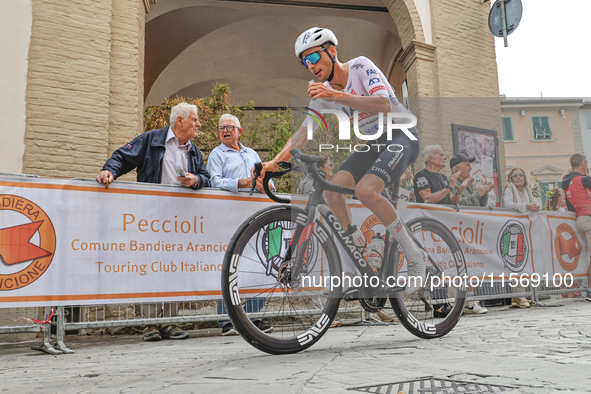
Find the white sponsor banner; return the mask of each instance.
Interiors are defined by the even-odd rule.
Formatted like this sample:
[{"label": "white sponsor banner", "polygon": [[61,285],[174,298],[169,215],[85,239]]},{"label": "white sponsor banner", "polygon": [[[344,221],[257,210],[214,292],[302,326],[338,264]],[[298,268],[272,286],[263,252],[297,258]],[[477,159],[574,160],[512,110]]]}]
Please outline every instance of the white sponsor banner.
[{"label": "white sponsor banner", "polygon": [[115,182],[107,189],[93,181],[24,180],[0,178],[0,307],[23,305],[67,305],[207,299],[221,298],[220,273],[225,250],[234,232],[243,221],[258,210],[273,204],[267,197],[257,193],[252,196],[213,190],[194,191],[186,188],[144,184]]},{"label": "white sponsor banner", "polygon": [[[220,272],[226,247],[237,228],[252,214],[275,203],[261,195],[236,194],[215,190],[194,191],[186,188],[134,183],[116,182],[107,189],[93,181],[75,180],[67,181],[9,177],[0,177],[0,307],[124,303],[159,301],[176,301],[221,298]],[[469,275],[479,276],[508,277],[512,273],[564,274],[571,273],[575,277],[585,277],[589,264],[585,241],[576,231],[574,215],[542,212],[527,215],[505,211],[455,210],[435,205],[409,204],[401,215],[404,220],[420,216],[429,216],[440,220],[450,228],[464,251]],[[369,239],[377,232],[384,234],[385,230],[377,218],[355,201],[350,206],[354,221]]]},{"label": "white sponsor banner", "polygon": [[[542,283],[552,285],[552,279],[555,274],[560,275],[570,274],[575,278],[586,278],[590,259],[587,251],[585,238],[577,232],[575,214],[543,211],[525,214],[497,209],[493,210],[477,210],[461,209],[459,212],[446,206],[412,203],[400,214],[405,223],[414,218],[426,216],[439,220],[451,230],[463,251],[469,276],[475,276],[486,279],[508,279],[512,276],[519,277],[523,274],[528,277],[535,273],[541,276]],[[361,205],[350,205],[354,223],[362,230],[368,240],[377,233],[385,234],[385,228],[374,215]],[[428,237],[420,242],[436,251],[441,241]],[[548,281],[542,277],[547,274]]]}]

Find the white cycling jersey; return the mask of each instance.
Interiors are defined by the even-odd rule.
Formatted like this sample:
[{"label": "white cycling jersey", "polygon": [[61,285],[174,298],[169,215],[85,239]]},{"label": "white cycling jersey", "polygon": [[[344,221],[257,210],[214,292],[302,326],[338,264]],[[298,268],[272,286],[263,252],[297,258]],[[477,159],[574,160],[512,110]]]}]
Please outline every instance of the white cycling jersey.
[{"label": "white cycling jersey", "polygon": [[[393,89],[382,72],[371,60],[363,56],[348,61],[349,68],[348,79],[345,89],[342,92],[360,96],[380,96],[387,97],[390,102],[390,112],[405,113],[412,113],[398,101]],[[349,117],[352,124],[354,121],[354,108],[349,107],[335,102],[331,102],[320,99],[312,99],[308,107],[319,112],[323,109],[336,109],[345,112]],[[379,115],[371,115],[365,112],[360,112],[358,116],[359,120],[359,131],[366,135],[372,135],[377,133],[379,129]],[[315,130],[320,126],[315,122],[308,123],[307,118],[302,125],[306,127],[310,123]],[[383,114],[383,126],[382,130],[386,130],[385,125],[387,118],[387,114]],[[397,119],[393,123],[405,123],[409,120],[401,119]],[[330,88],[330,83],[327,81],[323,83]]]}]

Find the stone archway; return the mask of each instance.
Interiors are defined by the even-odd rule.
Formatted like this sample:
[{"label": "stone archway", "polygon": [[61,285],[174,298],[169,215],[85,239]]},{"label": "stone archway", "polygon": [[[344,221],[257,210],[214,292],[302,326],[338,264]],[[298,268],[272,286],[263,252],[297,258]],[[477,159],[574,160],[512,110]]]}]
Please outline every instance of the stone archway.
[{"label": "stone archway", "polygon": [[[254,100],[256,106],[269,107],[288,105],[291,98],[301,96],[311,76],[294,60],[293,42],[299,33],[310,26],[326,26],[334,30],[340,38],[339,56],[343,61],[361,55],[368,56],[387,74],[397,93],[401,98],[401,83],[407,79],[410,94],[421,91],[416,84],[418,78],[408,79],[401,58],[405,48],[423,37],[423,30],[413,0],[395,0],[385,4],[381,0],[359,1],[352,0],[343,5],[334,0],[319,2],[283,2],[231,1],[217,2],[170,0],[159,2],[151,7],[146,19],[146,44],[145,95],[146,103],[156,104],[166,97],[177,95],[196,97],[208,94],[215,82],[228,83],[238,102]],[[413,7],[408,9],[407,2]]]}]

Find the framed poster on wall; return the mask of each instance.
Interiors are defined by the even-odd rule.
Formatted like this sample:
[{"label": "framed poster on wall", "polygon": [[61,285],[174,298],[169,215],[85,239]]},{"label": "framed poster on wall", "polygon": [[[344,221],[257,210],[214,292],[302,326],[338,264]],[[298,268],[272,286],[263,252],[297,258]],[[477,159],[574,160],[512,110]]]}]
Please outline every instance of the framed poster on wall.
[{"label": "framed poster on wall", "polygon": [[464,151],[470,157],[475,157],[475,161],[471,165],[471,176],[475,176],[475,184],[483,183],[494,182],[495,186],[489,193],[488,205],[498,207],[500,206],[502,195],[502,191],[499,156],[498,151],[498,139],[496,131],[467,126],[452,124],[452,133],[454,150],[454,154]]}]

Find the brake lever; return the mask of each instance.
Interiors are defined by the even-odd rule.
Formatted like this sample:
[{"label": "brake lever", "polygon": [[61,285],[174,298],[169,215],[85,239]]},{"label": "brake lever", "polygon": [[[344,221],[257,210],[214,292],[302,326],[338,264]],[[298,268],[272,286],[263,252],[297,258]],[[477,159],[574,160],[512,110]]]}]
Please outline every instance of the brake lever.
[{"label": "brake lever", "polygon": [[254,175],[252,181],[250,193],[250,195],[252,195],[256,186],[256,181],[259,176],[261,171],[262,171],[262,164],[261,162],[257,162],[254,166]]}]

